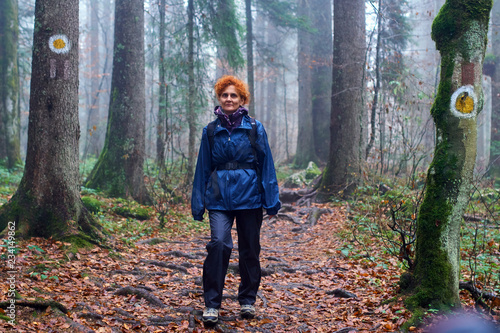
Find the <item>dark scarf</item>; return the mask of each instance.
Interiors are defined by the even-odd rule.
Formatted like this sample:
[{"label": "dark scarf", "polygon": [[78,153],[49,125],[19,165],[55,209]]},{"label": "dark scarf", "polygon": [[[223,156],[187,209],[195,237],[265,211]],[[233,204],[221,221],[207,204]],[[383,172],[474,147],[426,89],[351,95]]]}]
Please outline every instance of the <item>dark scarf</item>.
[{"label": "dark scarf", "polygon": [[225,114],[220,106],[216,106],[218,107],[215,107],[214,114],[220,119],[222,126],[226,128],[229,132],[231,134],[234,129],[240,126],[243,116],[247,115],[248,114],[248,110],[242,106],[238,107],[240,108],[230,115]]}]

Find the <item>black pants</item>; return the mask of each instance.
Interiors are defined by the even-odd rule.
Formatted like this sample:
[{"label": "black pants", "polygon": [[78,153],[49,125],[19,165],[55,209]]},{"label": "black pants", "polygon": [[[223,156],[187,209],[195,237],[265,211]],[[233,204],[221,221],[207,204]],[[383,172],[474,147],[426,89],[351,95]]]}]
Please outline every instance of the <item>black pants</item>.
[{"label": "black pants", "polygon": [[261,269],[259,260],[260,248],[260,233],[263,216],[262,208],[257,209],[230,211],[209,211],[209,215],[211,232],[211,240],[206,246],[208,253],[203,268],[203,283],[205,303],[205,307],[220,309],[224,284],[226,274],[233,245],[231,230],[235,216],[236,218],[238,238],[239,258],[239,266],[241,281],[238,294],[238,300],[241,305],[254,305],[261,278]]}]

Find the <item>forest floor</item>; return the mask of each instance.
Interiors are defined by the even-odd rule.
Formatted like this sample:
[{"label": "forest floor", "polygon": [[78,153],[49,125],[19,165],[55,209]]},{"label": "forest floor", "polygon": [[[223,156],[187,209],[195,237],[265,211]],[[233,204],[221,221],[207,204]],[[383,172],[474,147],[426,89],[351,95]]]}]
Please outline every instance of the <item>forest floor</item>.
[{"label": "forest floor", "polygon": [[[257,316],[252,320],[241,319],[236,298],[238,289],[237,238],[234,230],[234,245],[219,322],[215,328],[205,329],[201,321],[203,302],[201,283],[202,267],[209,235],[207,223],[199,223],[202,227],[182,232],[171,232],[168,237],[155,231],[139,239],[126,242],[116,237],[110,250],[97,247],[80,249],[76,253],[69,252],[69,244],[51,240],[35,238],[19,241],[16,256],[15,288],[21,298],[16,305],[16,323],[12,325],[5,321],[0,322],[0,332],[343,332],[396,332],[411,316],[398,293],[399,265],[397,258],[387,256],[378,245],[371,249],[378,259],[374,262],[366,256],[351,256],[346,250],[346,244],[356,246],[349,231],[346,214],[346,207],[338,204],[322,205],[313,204],[327,212],[313,225],[308,224],[307,217],[312,208],[299,208],[291,214],[296,218],[266,219],[263,224],[261,261],[263,276],[256,304]],[[0,301],[6,301],[11,280],[8,268],[3,263]],[[186,216],[184,221],[170,221],[171,225],[187,223],[189,215],[188,206],[177,206],[177,216]],[[146,224],[152,221],[129,220],[120,223]],[[422,332],[422,328],[411,327],[409,331]]]}]

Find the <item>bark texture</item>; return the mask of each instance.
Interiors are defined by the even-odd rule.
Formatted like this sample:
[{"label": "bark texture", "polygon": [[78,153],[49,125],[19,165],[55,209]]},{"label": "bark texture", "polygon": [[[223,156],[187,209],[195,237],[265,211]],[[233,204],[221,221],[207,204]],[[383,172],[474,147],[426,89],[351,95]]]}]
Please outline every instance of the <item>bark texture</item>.
[{"label": "bark texture", "polygon": [[476,155],[477,127],[477,116],[483,105],[482,78],[482,67],[486,45],[489,16],[492,5],[492,0],[471,1],[463,0],[447,0],[432,25],[432,36],[441,55],[441,74],[438,93],[431,110],[436,127],[437,140],[433,160],[428,171],[426,192],[418,215],[415,266],[412,283],[413,295],[408,301],[411,306],[440,308],[459,307],[460,241],[460,227],[462,216],[468,202]]},{"label": "bark texture", "polygon": [[18,20],[17,1],[13,0],[0,0],[0,164],[5,164],[9,169],[21,162],[20,151],[20,127],[19,104],[19,80],[17,60]]},{"label": "bark texture", "polygon": [[341,0],[334,2],[334,41],[333,62],[332,107],[330,125],[330,143],[329,160],[324,172],[322,182],[319,189],[320,198],[331,195],[336,195],[341,191],[345,196],[354,188],[359,181],[362,157],[364,152],[362,147],[361,134],[363,107],[362,103],[363,83],[363,72],[365,48],[365,3],[361,0],[350,1]]},{"label": "bark texture", "polygon": [[99,226],[84,206],[80,198],[79,183],[78,143],[80,132],[78,113],[78,0],[69,0],[61,2],[46,0],[37,0],[35,10],[35,22],[28,135],[27,157],[23,177],[16,193],[7,204],[3,206],[0,212],[0,230],[4,229],[8,221],[16,222],[16,237],[53,237],[59,239],[78,237],[94,241],[103,238]]},{"label": "bark texture", "polygon": [[144,2],[139,0],[117,0],[115,4],[115,30],[113,68],[110,103],[107,129],[104,147],[94,168],[89,176],[85,186],[103,191],[108,195],[116,197],[131,197],[141,203],[149,203],[150,199],[144,183],[145,127],[145,71],[144,48]]}]

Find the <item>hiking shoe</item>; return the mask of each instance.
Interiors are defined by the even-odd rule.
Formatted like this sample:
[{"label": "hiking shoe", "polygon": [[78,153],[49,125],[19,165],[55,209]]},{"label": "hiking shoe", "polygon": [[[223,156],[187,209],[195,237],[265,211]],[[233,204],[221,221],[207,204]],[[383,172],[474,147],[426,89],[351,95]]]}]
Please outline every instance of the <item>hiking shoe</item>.
[{"label": "hiking shoe", "polygon": [[240,314],[242,318],[251,319],[255,317],[255,307],[252,305],[242,305],[241,307]]},{"label": "hiking shoe", "polygon": [[212,308],[205,308],[202,315],[202,321],[207,325],[215,325],[218,321],[218,309]]}]

